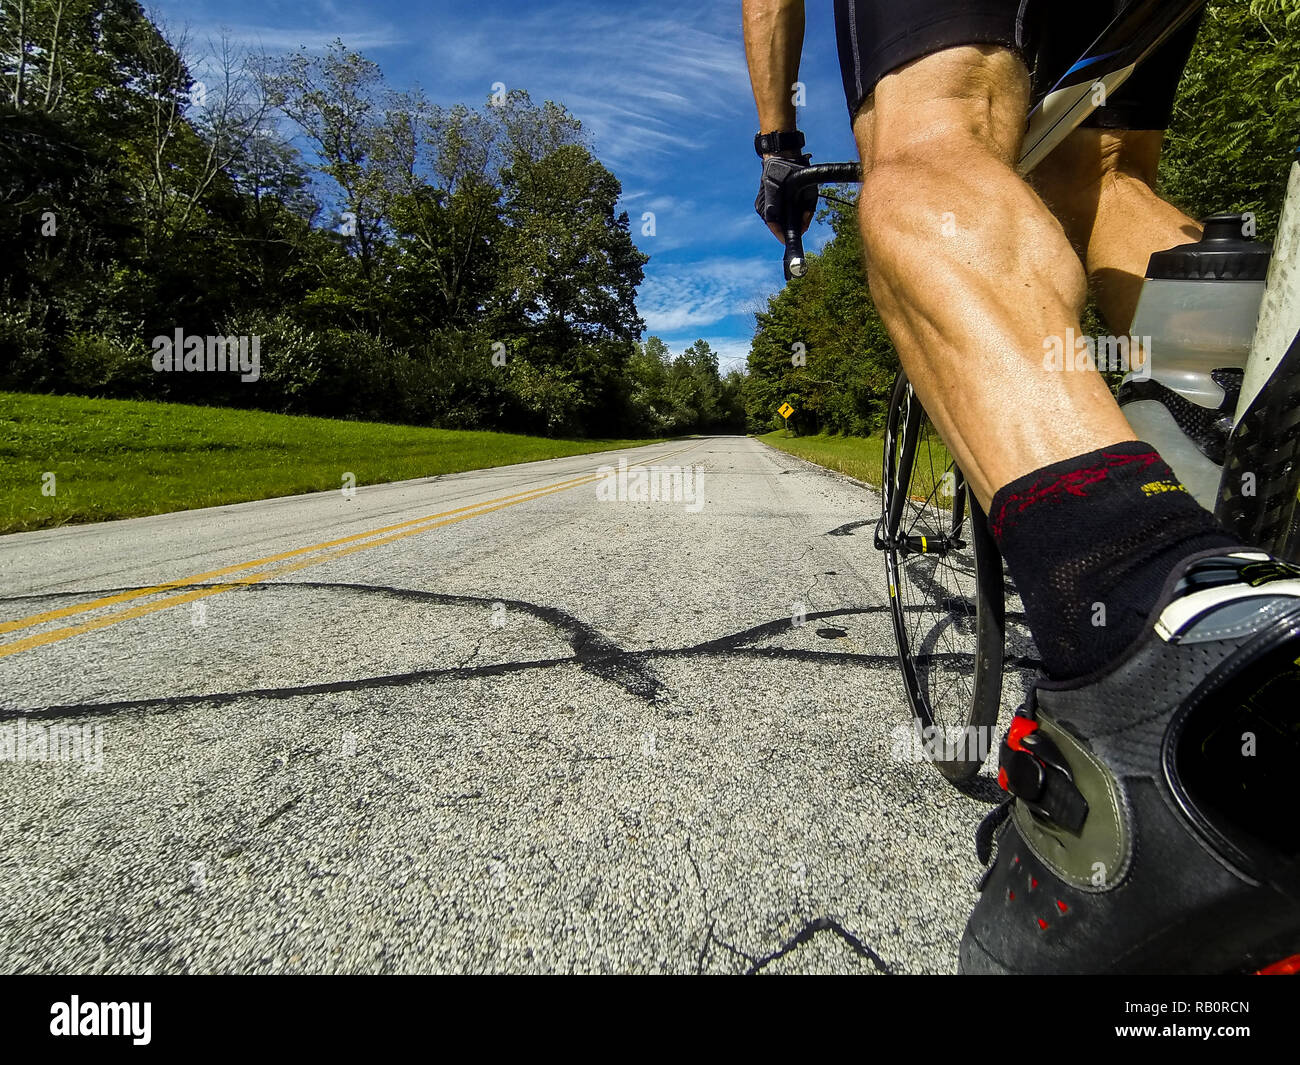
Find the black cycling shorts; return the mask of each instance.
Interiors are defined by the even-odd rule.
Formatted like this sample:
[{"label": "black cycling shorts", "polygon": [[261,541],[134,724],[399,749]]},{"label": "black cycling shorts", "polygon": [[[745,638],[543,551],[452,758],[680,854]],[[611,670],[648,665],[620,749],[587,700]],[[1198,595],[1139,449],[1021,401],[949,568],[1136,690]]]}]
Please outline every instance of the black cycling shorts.
[{"label": "black cycling shorts", "polygon": [[[1046,92],[1082,54],[1119,11],[1134,0],[865,0],[834,0],[839,56],[849,112],[853,118],[884,75],[912,61],[953,46],[976,44],[1002,45],[1017,53],[1029,68],[1034,100]],[[1114,94],[1084,122],[1085,126],[1125,129],[1167,129],[1176,89],[1201,22],[1200,14],[1183,26],[1146,60]]]}]

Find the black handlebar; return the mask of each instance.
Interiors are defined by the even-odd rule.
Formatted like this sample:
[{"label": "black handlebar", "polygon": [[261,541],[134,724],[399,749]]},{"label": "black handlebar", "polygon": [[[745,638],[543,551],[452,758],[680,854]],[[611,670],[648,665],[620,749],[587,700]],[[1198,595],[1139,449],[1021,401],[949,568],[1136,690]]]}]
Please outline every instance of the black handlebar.
[{"label": "black handlebar", "polygon": [[802,277],[806,269],[802,237],[802,214],[798,201],[798,193],[806,187],[813,185],[861,181],[861,169],[859,163],[826,163],[806,167],[791,173],[781,184],[783,221],[782,226],[785,237],[784,273],[787,281],[794,277]]}]

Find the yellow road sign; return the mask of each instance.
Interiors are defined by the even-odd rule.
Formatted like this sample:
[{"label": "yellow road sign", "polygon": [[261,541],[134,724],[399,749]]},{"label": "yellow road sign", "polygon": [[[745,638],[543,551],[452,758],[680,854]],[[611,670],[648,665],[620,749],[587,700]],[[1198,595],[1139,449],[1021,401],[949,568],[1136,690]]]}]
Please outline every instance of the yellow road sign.
[{"label": "yellow road sign", "polygon": [[784,403],[779,409],[778,413],[785,419],[788,419],[794,412],[794,408],[787,403]]}]

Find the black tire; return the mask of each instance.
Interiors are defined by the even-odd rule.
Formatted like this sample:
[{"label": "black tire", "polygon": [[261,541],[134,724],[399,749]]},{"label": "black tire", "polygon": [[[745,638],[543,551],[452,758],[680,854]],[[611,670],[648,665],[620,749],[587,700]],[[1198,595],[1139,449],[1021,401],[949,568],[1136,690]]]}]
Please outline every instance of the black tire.
[{"label": "black tire", "polygon": [[887,420],[882,484],[883,512],[876,542],[885,552],[891,611],[903,680],[924,753],[947,779],[960,784],[976,775],[992,746],[1001,700],[1005,613],[1003,565],[982,513],[902,371],[895,382]]}]

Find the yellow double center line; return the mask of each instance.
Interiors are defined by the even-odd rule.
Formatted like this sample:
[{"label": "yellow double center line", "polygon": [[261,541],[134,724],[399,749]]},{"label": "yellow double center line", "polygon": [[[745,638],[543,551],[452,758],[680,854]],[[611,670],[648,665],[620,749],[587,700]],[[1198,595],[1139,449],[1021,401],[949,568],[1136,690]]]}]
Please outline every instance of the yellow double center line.
[{"label": "yellow double center line", "polygon": [[[135,589],[6,622],[0,623],[0,634],[28,628],[239,573],[245,575],[196,589],[71,625],[0,644],[0,658],[232,590],[239,587],[258,583],[376,547],[594,482],[601,476],[598,472],[554,484],[415,519],[145,588]],[[678,455],[699,445],[695,444],[656,457],[655,461]],[[295,560],[281,567],[273,564]],[[647,464],[631,464],[629,469]]]}]

